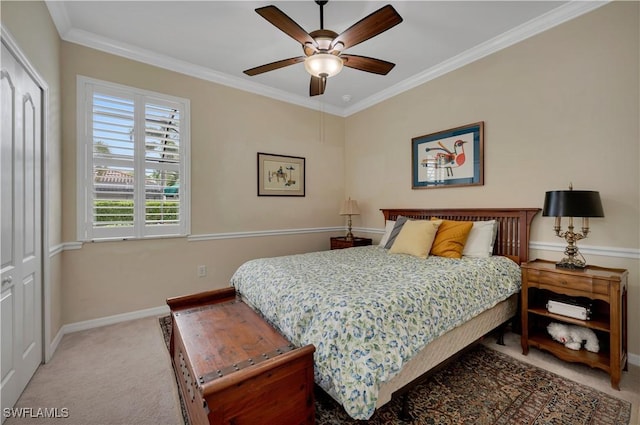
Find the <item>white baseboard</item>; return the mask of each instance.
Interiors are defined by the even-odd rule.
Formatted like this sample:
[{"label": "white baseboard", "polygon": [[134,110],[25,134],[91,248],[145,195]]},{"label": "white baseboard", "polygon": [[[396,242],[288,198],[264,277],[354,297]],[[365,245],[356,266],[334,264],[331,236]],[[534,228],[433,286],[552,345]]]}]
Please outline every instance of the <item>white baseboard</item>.
[{"label": "white baseboard", "polygon": [[165,315],[171,313],[169,308],[167,305],[115,315],[68,324],[63,326],[64,334],[95,328],[118,323],[147,317]]},{"label": "white baseboard", "polygon": [[48,363],[50,361],[58,347],[59,343],[61,342],[62,338],[64,335],[64,326],[62,326],[51,343],[49,344],[49,348],[45,355],[44,363]]}]

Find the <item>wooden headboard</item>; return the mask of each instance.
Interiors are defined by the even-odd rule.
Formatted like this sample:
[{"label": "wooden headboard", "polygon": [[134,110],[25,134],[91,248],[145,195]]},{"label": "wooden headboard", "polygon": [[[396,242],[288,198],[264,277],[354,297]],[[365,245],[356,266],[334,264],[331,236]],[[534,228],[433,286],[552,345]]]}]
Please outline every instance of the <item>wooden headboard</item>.
[{"label": "wooden headboard", "polygon": [[494,255],[501,255],[509,257],[519,264],[528,261],[528,253],[531,223],[534,217],[540,210],[539,208],[484,208],[482,209],[381,209],[386,220],[396,220],[398,216],[404,216],[410,218],[428,220],[434,217],[451,220],[473,221],[494,220],[498,222],[498,230],[494,247]]}]

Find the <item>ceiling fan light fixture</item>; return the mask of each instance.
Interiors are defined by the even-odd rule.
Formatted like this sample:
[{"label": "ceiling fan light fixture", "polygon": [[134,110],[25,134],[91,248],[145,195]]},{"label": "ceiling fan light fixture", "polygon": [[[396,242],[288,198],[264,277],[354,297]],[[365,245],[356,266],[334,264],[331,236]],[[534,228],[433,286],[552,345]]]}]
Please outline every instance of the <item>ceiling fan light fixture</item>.
[{"label": "ceiling fan light fixture", "polygon": [[243,71],[246,75],[253,76],[303,62],[307,71],[311,76],[309,87],[309,96],[324,95],[327,79],[340,73],[345,64],[350,68],[385,76],[395,65],[390,62],[368,57],[348,54],[342,54],[343,51],[378,35],[401,23],[403,19],[391,5],[387,5],[379,9],[352,25],[340,34],[328,29],[324,29],[323,7],[329,0],[314,0],[320,6],[320,29],[308,33],[302,27],[274,5],[254,9],[261,16],[301,45],[305,55],[277,61]]},{"label": "ceiling fan light fixture", "polygon": [[313,55],[306,58],[304,63],[306,71],[313,76],[321,78],[328,78],[336,75],[343,69],[343,60],[339,57],[335,55],[327,53],[320,53]]}]

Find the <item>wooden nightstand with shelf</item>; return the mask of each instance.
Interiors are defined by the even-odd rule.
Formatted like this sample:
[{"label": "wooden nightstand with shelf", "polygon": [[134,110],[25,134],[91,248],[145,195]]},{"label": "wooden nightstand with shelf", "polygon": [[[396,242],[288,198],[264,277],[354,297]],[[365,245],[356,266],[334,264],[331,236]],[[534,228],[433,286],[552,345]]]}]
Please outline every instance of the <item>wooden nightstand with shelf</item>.
[{"label": "wooden nightstand with shelf", "polygon": [[[522,328],[521,342],[523,354],[528,354],[529,347],[535,347],[549,352],[566,361],[584,363],[592,367],[602,369],[610,375],[612,388],[618,389],[622,370],[627,370],[627,305],[628,271],[623,269],[616,269],[593,266],[588,266],[582,270],[556,268],[554,261],[536,260],[522,265],[522,290],[521,294],[522,308],[521,314]],[[553,340],[545,328],[551,321],[591,328],[598,337],[600,348],[598,354],[584,350],[572,350]],[[548,300],[564,296],[589,302],[592,314],[590,320],[582,320],[549,312],[546,307]]]},{"label": "wooden nightstand with shelf", "polygon": [[351,239],[347,239],[346,237],[330,237],[330,244],[331,250],[348,248],[360,246],[365,246],[372,245],[372,238],[365,238],[355,237]]}]

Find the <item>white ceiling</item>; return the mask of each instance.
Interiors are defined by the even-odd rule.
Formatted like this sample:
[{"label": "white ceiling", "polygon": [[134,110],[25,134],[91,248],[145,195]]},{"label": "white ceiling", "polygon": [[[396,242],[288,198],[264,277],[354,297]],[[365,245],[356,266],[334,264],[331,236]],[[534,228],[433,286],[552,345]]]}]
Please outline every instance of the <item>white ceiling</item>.
[{"label": "white ceiling", "polygon": [[251,1],[47,1],[47,5],[62,39],[208,80],[338,115],[347,116],[392,96],[596,8],[607,2],[579,1],[355,1],[332,0],[324,8],[324,27],[340,33],[353,24],[386,4],[392,4],[405,21],[395,27],[346,51],[352,54],[374,57],[396,63],[395,67],[386,77],[346,68],[338,75],[328,80],[325,95],[309,98],[309,76],[301,63],[252,77],[246,76],[243,70],[279,60],[302,55],[302,46],[253,11],[259,7],[274,4],[308,32],[319,29],[319,8],[314,1]]}]

